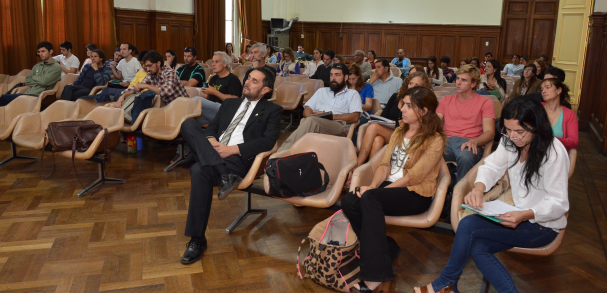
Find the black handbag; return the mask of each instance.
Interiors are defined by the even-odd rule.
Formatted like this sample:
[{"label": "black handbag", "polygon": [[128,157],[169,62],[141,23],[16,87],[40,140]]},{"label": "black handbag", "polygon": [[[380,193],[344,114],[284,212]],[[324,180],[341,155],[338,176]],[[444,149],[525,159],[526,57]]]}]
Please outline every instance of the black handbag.
[{"label": "black handbag", "polygon": [[[302,153],[282,158],[271,159],[267,161],[265,172],[269,178],[270,188],[270,196],[286,198],[297,196],[311,196],[325,191],[329,182],[329,176],[324,167],[318,160],[316,153],[311,152],[307,153]],[[320,170],[324,171],[324,185],[323,180]]]}]

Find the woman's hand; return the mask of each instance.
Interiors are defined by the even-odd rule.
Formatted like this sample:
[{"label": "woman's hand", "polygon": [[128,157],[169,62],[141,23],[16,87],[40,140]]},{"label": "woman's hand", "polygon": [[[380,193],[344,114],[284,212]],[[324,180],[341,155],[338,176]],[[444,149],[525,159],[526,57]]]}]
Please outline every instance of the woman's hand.
[{"label": "woman's hand", "polygon": [[471,206],[476,208],[481,207],[482,209],[483,205],[483,192],[477,189],[474,189],[466,195],[464,199],[464,203]]},{"label": "woman's hand", "polygon": [[497,219],[502,220],[501,224],[507,227],[512,228],[516,228],[520,223],[528,220],[534,217],[534,215],[532,210],[528,210],[524,211],[512,211],[504,214],[498,217],[496,217]]},{"label": "woman's hand", "polygon": [[355,193],[359,198],[368,190],[373,189],[373,187],[369,186],[362,186],[355,188]]}]

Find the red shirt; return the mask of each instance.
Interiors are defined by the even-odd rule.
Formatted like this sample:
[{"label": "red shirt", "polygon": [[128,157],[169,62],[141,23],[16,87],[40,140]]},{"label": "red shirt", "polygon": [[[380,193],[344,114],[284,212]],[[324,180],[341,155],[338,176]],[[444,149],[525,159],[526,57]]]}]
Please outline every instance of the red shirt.
[{"label": "red shirt", "polygon": [[475,93],[471,99],[463,101],[458,98],[460,94],[445,96],[440,100],[439,105],[436,111],[444,116],[444,128],[448,137],[454,136],[472,139],[476,138],[483,134],[483,119],[487,118],[491,118],[495,119],[494,102],[486,97]]}]

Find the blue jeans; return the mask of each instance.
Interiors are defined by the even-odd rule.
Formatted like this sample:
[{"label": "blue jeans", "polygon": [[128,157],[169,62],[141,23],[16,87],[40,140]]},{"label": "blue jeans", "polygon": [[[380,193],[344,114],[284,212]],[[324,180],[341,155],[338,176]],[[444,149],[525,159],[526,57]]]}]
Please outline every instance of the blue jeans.
[{"label": "blue jeans", "polygon": [[132,120],[130,120],[134,123],[137,119],[140,113],[144,110],[152,107],[153,99],[158,94],[150,90],[147,91],[140,94],[142,95],[137,96],[134,101],[131,114]]},{"label": "blue jeans", "polygon": [[473,168],[475,164],[479,162],[482,157],[483,153],[483,148],[480,146],[477,147],[477,154],[475,154],[467,148],[462,151],[460,146],[471,139],[460,137],[451,136],[447,140],[447,145],[444,152],[443,156],[446,162],[455,161],[457,164],[457,174],[456,179],[453,185],[460,181],[468,172],[469,170]]},{"label": "blue jeans", "polygon": [[515,247],[535,248],[547,245],[555,239],[558,233],[551,229],[527,221],[520,223],[515,229],[509,228],[478,215],[471,215],[462,219],[458,227],[448,263],[441,272],[439,277],[431,283],[436,292],[451,284],[455,292],[459,292],[456,285],[470,256],[481,272],[495,288],[499,292],[518,292],[508,272],[498,259],[494,255],[495,253],[505,251]]},{"label": "blue jeans", "polygon": [[23,94],[5,94],[0,96],[0,106],[5,106],[9,104],[11,102],[18,97],[22,95]]},{"label": "blue jeans", "polygon": [[221,103],[218,103],[214,102],[202,97],[197,96],[192,98],[197,99],[201,101],[201,106],[202,110],[201,112],[201,116],[198,117],[198,121],[200,125],[208,124],[212,121],[219,110],[220,106],[221,108]]}]

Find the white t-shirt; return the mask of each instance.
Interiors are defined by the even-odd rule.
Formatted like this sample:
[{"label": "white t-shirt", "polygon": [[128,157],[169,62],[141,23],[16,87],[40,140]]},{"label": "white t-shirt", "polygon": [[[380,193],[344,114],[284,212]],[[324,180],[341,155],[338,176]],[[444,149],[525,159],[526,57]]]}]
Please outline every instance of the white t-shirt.
[{"label": "white t-shirt", "polygon": [[126,58],[121,60],[118,64],[116,68],[117,70],[121,71],[123,78],[124,81],[132,81],[139,70],[142,69],[140,62],[136,58],[132,57],[130,62],[126,62]]},{"label": "white t-shirt", "polygon": [[[400,148],[396,145],[392,154],[390,161],[391,167],[390,174],[387,181],[394,182],[402,178],[403,178],[403,169],[409,154],[402,148]],[[404,138],[403,141],[403,147],[409,145],[409,139]]]},{"label": "white t-shirt", "polygon": [[[80,65],[80,61],[79,60],[76,56],[72,54],[69,58],[64,58],[66,57],[63,54],[55,56],[54,55],[53,59],[67,69],[76,68],[76,72]],[[65,77],[66,73],[62,71],[61,73],[61,77]]]}]

